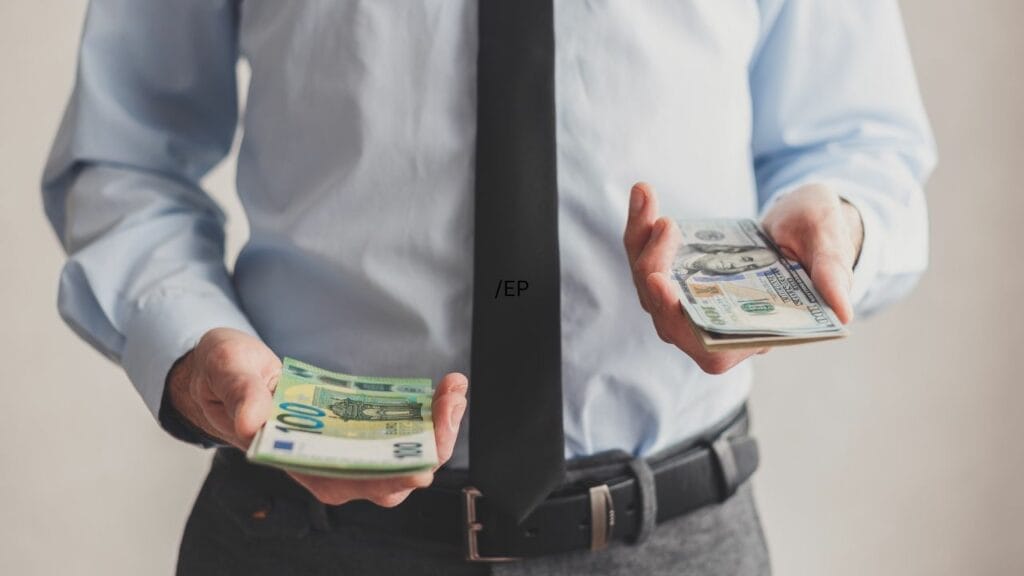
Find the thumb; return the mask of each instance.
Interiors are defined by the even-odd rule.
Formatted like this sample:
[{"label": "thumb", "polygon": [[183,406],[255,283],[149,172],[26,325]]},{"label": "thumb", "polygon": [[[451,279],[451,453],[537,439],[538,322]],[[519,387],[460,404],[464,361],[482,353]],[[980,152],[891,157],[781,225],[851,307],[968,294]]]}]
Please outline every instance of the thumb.
[{"label": "thumb", "polygon": [[433,421],[437,446],[439,465],[444,464],[452,455],[459,428],[467,406],[466,393],[468,389],[468,379],[460,373],[450,373],[443,377],[435,392],[432,405]]},{"label": "thumb", "polygon": [[227,406],[229,413],[233,415],[234,432],[241,441],[247,444],[266,421],[273,408],[272,382],[264,382],[255,377],[246,379],[245,383],[241,385],[237,394],[233,395],[235,401],[233,406]]},{"label": "thumb", "polygon": [[822,296],[833,310],[840,321],[845,324],[849,323],[853,318],[854,313],[850,298],[850,289],[852,282],[852,273],[841,257],[832,252],[817,252],[812,258],[810,273],[812,281]]}]

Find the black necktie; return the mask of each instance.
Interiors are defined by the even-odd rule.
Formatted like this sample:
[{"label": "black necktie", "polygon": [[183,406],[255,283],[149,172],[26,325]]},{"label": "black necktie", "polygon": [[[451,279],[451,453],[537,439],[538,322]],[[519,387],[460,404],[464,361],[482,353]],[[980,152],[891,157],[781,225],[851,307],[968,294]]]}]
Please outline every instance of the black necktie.
[{"label": "black necktie", "polygon": [[476,151],[474,289],[471,362],[470,425],[470,481],[492,505],[521,521],[563,479],[565,469],[562,412],[559,273],[554,85],[554,37],[552,0],[479,0],[478,115]]}]

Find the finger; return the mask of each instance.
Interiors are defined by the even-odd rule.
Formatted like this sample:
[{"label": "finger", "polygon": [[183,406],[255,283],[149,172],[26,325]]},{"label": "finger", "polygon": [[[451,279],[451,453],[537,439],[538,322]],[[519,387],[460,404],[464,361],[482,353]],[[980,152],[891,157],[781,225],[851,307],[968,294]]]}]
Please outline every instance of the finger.
[{"label": "finger", "polygon": [[221,401],[225,412],[231,420],[231,432],[240,440],[244,442],[250,439],[265,422],[271,411],[273,403],[271,391],[272,379],[267,378],[256,371],[236,371],[219,377],[206,379],[212,398]]},{"label": "finger", "polygon": [[215,378],[204,378],[198,383],[199,389],[193,394],[202,407],[204,414],[221,433],[228,433],[235,441],[245,447],[258,430],[266,421],[272,409],[273,403],[271,390],[272,380],[264,381],[262,376],[245,373],[236,373]]},{"label": "finger", "polygon": [[643,280],[652,272],[668,272],[674,259],[681,239],[681,235],[676,224],[668,218],[658,218],[653,227],[652,235],[635,262],[635,270]]},{"label": "finger", "polygon": [[452,454],[460,425],[467,406],[466,394],[468,389],[468,379],[460,373],[449,373],[442,378],[435,393],[432,407],[439,466],[448,461]]},{"label": "finger", "polygon": [[652,229],[652,234],[647,244],[641,252],[633,266],[633,277],[642,306],[647,312],[652,313],[652,299],[647,288],[647,277],[652,273],[669,271],[680,242],[680,233],[675,223],[665,217],[657,220]]},{"label": "finger", "polygon": [[833,253],[821,252],[812,256],[810,274],[813,283],[826,302],[835,312],[839,320],[845,324],[850,322],[853,318],[854,313],[850,299],[850,292],[852,281],[852,270],[844,263],[842,258]]},{"label": "finger", "polygon": [[650,238],[652,227],[657,217],[658,211],[658,204],[652,188],[647,183],[639,182],[631,188],[630,197],[629,213],[623,239],[630,264],[634,262]]},{"label": "finger", "polygon": [[652,317],[659,334],[663,341],[675,345],[692,357],[704,353],[703,348],[681,308],[676,288],[666,274],[659,272],[655,272],[648,275],[646,282],[646,289],[651,296],[652,310]]},{"label": "finger", "polygon": [[241,441],[248,443],[267,420],[273,409],[273,399],[270,382],[261,382],[257,380],[250,380],[242,390],[242,398],[235,404],[233,412],[234,432]]},{"label": "finger", "polygon": [[826,302],[835,312],[841,322],[847,323],[854,317],[849,295],[852,284],[852,270],[853,260],[848,246],[844,244],[845,239],[839,236],[846,231],[834,224],[822,223],[814,228],[805,238],[804,255],[803,262],[807,267],[813,283]]},{"label": "finger", "polygon": [[204,418],[219,438],[223,439],[228,442],[241,448],[245,448],[235,436],[233,420],[226,410],[220,397],[214,393],[207,379],[196,379],[190,385],[190,396],[198,407]]}]

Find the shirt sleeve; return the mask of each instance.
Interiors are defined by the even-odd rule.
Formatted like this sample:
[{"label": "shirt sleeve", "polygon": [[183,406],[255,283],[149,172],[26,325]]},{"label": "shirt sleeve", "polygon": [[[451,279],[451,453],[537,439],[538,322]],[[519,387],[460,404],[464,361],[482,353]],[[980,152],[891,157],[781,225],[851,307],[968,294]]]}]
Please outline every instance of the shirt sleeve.
[{"label": "shirt sleeve", "polygon": [[58,311],[77,334],[122,366],[154,416],[159,417],[166,376],[175,361],[193,347],[207,329],[230,327],[256,334],[239,307],[224,262],[224,215],[215,202],[198,187],[198,180],[228,153],[237,123],[236,66],[236,4],[226,0],[92,0],[86,16],[74,88],[44,172],[42,188],[46,213],[68,256],[59,281]]},{"label": "shirt sleeve", "polygon": [[869,314],[908,293],[928,264],[928,222],[922,186],[936,163],[934,142],[920,96],[896,0],[761,0],[762,30],[750,73],[754,120],[752,149],[762,214],[783,194],[809,182],[828,185],[859,210],[864,224],[865,240],[854,273],[852,300],[859,314]]}]

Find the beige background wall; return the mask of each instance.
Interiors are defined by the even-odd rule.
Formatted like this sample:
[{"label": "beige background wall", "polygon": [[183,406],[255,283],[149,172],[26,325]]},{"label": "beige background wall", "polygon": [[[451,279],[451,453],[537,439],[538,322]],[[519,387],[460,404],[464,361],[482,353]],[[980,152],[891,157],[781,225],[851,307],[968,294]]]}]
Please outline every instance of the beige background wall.
[{"label": "beige background wall", "polygon": [[[938,135],[942,162],[929,189],[933,227],[933,266],[914,297],[882,316],[857,324],[849,341],[773,353],[760,362],[753,414],[766,459],[756,485],[778,575],[1024,575],[1024,429],[1024,390],[1019,384],[1020,345],[1024,340],[1024,276],[1019,235],[1024,208],[1019,171],[1024,162],[1024,36],[1018,32],[1024,9],[1020,0],[902,1],[926,101]],[[156,427],[121,372],[77,340],[58,320],[54,305],[61,253],[44,220],[37,188],[43,162],[70,87],[85,0],[5,0],[0,3],[0,313],[0,344],[8,374],[0,384],[0,574],[170,574],[183,521],[207,466],[208,455],[169,439]],[[207,182],[233,215],[229,232],[233,248],[244,238],[244,222],[231,195],[234,164],[226,163]]]}]

